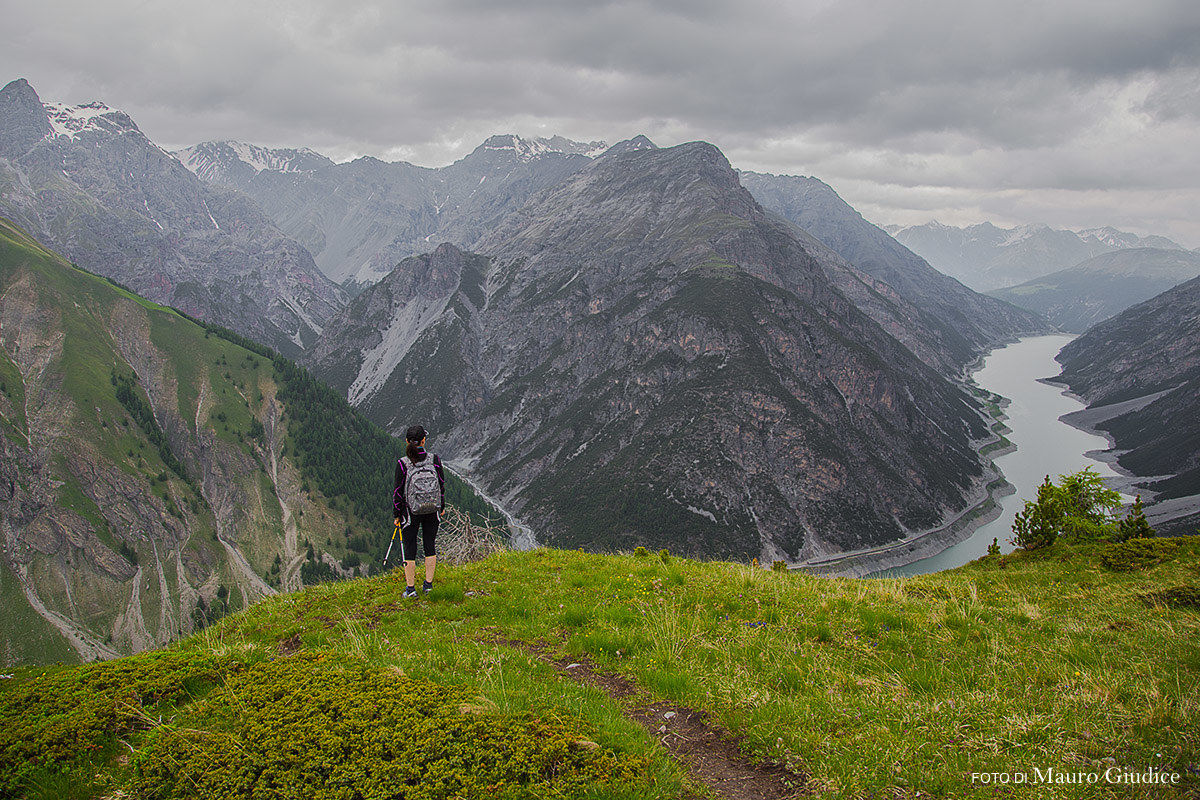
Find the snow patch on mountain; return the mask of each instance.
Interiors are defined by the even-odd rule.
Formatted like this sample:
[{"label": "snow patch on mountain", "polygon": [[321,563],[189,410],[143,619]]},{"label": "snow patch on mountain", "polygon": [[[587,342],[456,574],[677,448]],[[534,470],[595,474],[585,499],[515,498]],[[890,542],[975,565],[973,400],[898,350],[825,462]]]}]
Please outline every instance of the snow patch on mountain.
[{"label": "snow patch on mountain", "polygon": [[95,101],[75,106],[70,106],[60,103],[43,103],[54,137],[65,137],[73,139],[82,132],[89,130],[101,130],[113,132],[120,132],[126,130],[137,130],[136,126],[126,114],[114,109],[99,101]]},{"label": "snow patch on mountain", "polygon": [[1033,238],[1044,232],[1049,231],[1049,226],[1042,224],[1031,224],[1017,227],[1008,231],[1001,246],[1005,247],[1015,245]]},{"label": "snow patch on mountain", "polygon": [[305,171],[298,160],[299,156],[310,156],[321,159],[321,156],[308,148],[276,150],[235,141],[228,144],[240,160],[252,167],[257,172],[268,170],[287,172],[298,172]]},{"label": "snow patch on mountain", "polygon": [[265,171],[292,173],[309,172],[323,165],[332,163],[324,156],[308,148],[290,149],[274,149],[237,141],[204,142],[171,154],[193,173],[205,180],[228,175],[231,168],[243,169],[247,167],[256,174]]},{"label": "snow patch on mountain", "polygon": [[607,150],[607,144],[601,141],[596,141],[585,143],[573,141],[561,136],[527,139],[512,134],[491,136],[479,149],[485,151],[512,151],[518,159],[526,162],[553,153],[570,155],[577,154],[593,158]]}]

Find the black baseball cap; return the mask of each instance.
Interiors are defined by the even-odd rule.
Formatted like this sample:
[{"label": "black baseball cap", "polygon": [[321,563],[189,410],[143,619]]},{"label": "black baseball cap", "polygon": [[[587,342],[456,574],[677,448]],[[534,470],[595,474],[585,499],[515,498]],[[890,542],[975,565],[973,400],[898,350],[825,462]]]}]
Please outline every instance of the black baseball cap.
[{"label": "black baseball cap", "polygon": [[419,442],[427,436],[427,432],[423,426],[419,425],[413,425],[408,428],[406,432],[406,441],[413,442]]}]

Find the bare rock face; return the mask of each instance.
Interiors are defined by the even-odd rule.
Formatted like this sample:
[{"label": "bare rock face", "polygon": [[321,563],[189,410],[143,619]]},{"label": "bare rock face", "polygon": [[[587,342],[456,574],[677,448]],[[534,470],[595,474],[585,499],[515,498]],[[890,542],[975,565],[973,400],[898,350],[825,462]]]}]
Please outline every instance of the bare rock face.
[{"label": "bare rock face", "polygon": [[51,125],[33,88],[23,79],[19,79],[9,84],[0,94],[0,157],[11,159],[19,157],[51,133]]},{"label": "bare rock face", "polygon": [[343,291],[325,278],[303,246],[285,236],[250,199],[240,193],[206,186],[173,157],[149,141],[127,115],[96,102],[74,107],[44,104],[23,79],[0,89],[0,153],[8,162],[0,165],[0,213],[18,222],[79,265],[120,282],[148,298],[174,306],[295,355],[314,341],[326,319],[346,301]]},{"label": "bare rock face", "polygon": [[429,255],[407,259],[330,323],[310,363],[372,417],[396,432],[414,421],[429,427],[433,449],[468,466],[493,495],[506,499],[543,542],[603,549],[646,545],[701,555],[800,559],[887,542],[932,525],[968,505],[987,473],[972,448],[990,435],[970,399],[881,328],[831,283],[819,249],[758,206],[716,147],[696,142],[669,149],[635,148],[604,155],[559,184],[535,194],[476,244],[485,259],[445,244]]}]

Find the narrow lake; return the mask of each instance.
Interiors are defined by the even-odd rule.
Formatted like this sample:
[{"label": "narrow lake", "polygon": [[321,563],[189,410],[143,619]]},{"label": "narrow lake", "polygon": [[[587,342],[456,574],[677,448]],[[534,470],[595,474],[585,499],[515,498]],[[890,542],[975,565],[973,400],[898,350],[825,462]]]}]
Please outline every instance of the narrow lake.
[{"label": "narrow lake", "polygon": [[1007,436],[1017,447],[1016,451],[997,457],[996,462],[1017,493],[1000,499],[1001,513],[998,518],[974,531],[970,538],[934,556],[875,574],[879,576],[897,577],[927,573],[960,566],[984,555],[993,538],[997,538],[1004,553],[1014,549],[1009,542],[1013,520],[1025,501],[1035,496],[1037,487],[1048,473],[1052,479],[1090,466],[1103,476],[1116,475],[1108,465],[1088,458],[1086,452],[1109,447],[1105,438],[1083,432],[1060,421],[1061,415],[1084,408],[1083,404],[1065,395],[1061,389],[1038,382],[1042,378],[1052,378],[1060,372],[1060,366],[1054,359],[1062,347],[1075,337],[1068,335],[1028,337],[992,352],[974,376],[979,386],[1009,399],[1006,424],[1013,430]]}]

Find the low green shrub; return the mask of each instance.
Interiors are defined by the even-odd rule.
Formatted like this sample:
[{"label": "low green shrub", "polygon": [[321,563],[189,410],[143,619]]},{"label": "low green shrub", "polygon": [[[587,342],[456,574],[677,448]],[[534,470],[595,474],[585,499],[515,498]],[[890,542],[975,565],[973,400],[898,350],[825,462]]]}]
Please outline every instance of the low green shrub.
[{"label": "low green shrub", "polygon": [[1179,585],[1166,588],[1160,591],[1150,592],[1139,595],[1141,599],[1149,605],[1160,605],[1170,607],[1200,610],[1200,587],[1189,585]]},{"label": "low green shrub", "polygon": [[1116,571],[1130,571],[1143,569],[1170,558],[1178,548],[1178,543],[1170,539],[1159,539],[1135,538],[1128,541],[1109,543],[1101,550],[1100,561],[1107,568]]},{"label": "low green shrub", "polygon": [[189,722],[159,727],[149,734],[135,765],[132,795],[149,798],[263,798],[354,797],[370,800],[402,796],[406,799],[572,797],[584,795],[589,786],[634,780],[647,772],[646,760],[596,746],[579,721],[548,710],[519,716],[483,713],[474,692],[414,679],[376,667],[327,663],[327,655],[307,653],[254,665],[191,708]]},{"label": "low green shrub", "polygon": [[0,796],[17,796],[32,776],[56,764],[67,764],[100,753],[120,735],[146,727],[162,714],[163,706],[173,705],[201,694],[224,680],[229,671],[241,665],[208,657],[168,652],[158,652],[38,675],[0,695]]}]

